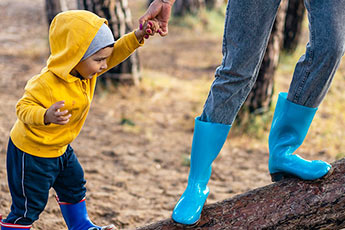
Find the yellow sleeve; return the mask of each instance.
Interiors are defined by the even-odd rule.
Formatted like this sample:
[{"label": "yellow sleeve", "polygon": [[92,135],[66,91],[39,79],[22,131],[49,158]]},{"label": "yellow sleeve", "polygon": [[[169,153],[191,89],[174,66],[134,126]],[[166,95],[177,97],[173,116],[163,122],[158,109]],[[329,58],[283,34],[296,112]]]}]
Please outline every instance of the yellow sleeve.
[{"label": "yellow sleeve", "polygon": [[115,42],[113,51],[111,56],[109,57],[108,62],[108,68],[99,74],[100,75],[112,68],[116,66],[127,59],[136,49],[144,44],[144,39],[140,44],[136,37],[134,31],[130,33],[125,35],[120,38]]},{"label": "yellow sleeve", "polygon": [[43,105],[46,101],[48,102],[50,98],[47,92],[47,88],[43,87],[41,83],[36,80],[34,81],[30,80],[27,84],[25,88],[25,92],[22,98],[17,102],[16,107],[16,113],[19,120],[28,125],[41,126],[45,125],[44,122],[44,116],[47,109]]}]

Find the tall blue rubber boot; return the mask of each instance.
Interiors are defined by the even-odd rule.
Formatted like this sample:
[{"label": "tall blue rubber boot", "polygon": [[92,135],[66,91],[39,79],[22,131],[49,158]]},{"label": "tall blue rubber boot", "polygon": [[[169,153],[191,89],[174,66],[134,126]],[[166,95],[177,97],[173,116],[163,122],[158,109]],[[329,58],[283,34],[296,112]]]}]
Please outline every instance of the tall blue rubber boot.
[{"label": "tall blue rubber boot", "polygon": [[185,225],[193,226],[197,224],[200,218],[201,212],[208,196],[209,190],[207,184],[211,175],[211,165],[218,155],[223,146],[224,142],[225,142],[231,126],[217,123],[203,122],[197,117],[195,120],[195,124],[191,155],[191,160],[190,169],[187,188],[177,203],[173,211],[172,218],[175,222]]},{"label": "tall blue rubber boot", "polygon": [[278,99],[269,136],[269,169],[273,182],[281,180],[285,178],[296,177],[306,180],[315,180],[323,177],[326,175],[331,173],[331,165],[323,161],[318,160],[310,161],[304,159],[294,153],[303,142],[306,136],[317,109],[318,108],[311,108],[296,104],[287,100],[287,93],[280,93]]},{"label": "tall blue rubber boot", "polygon": [[117,230],[114,225],[104,226],[106,227],[100,227],[93,224],[89,218],[87,212],[85,201],[85,199],[84,199],[78,203],[74,204],[62,202],[58,201],[63,216],[66,223],[68,227],[68,230]]},{"label": "tall blue rubber boot", "polygon": [[2,221],[2,217],[0,214],[0,222],[1,230],[29,230],[31,227],[31,225],[21,225],[15,224],[5,223]]}]

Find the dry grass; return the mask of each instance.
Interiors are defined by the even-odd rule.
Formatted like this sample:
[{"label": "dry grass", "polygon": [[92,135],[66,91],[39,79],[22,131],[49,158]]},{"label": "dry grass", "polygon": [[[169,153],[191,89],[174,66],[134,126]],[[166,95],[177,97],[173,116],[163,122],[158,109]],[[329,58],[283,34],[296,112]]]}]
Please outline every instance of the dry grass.
[{"label": "dry grass", "polygon": [[[112,91],[98,92],[94,100],[85,126],[73,145],[84,168],[88,191],[88,203],[91,216],[95,223],[102,224],[113,222],[119,227],[130,229],[161,219],[170,217],[172,208],[185,187],[188,173],[188,160],[193,133],[194,117],[200,115],[213,79],[215,69],[221,62],[222,31],[217,27],[222,23],[218,13],[214,21],[210,21],[207,27],[195,26],[195,18],[190,18],[187,27],[172,23],[169,36],[165,38],[155,37],[147,41],[144,47],[140,49],[143,81],[136,87],[121,86]],[[0,162],[4,162],[9,131],[15,120],[15,103],[22,94],[25,82],[44,66],[48,51],[46,47],[46,25],[42,23],[43,2],[38,0],[6,0],[0,2],[0,24],[5,29],[0,31],[0,99],[2,106],[0,113]],[[267,167],[268,154],[267,145],[268,130],[260,130],[262,126],[258,123],[253,130],[259,135],[235,134],[231,133],[221,153],[214,164],[212,177],[210,183],[211,192],[208,202],[212,203],[270,183]],[[304,157],[332,161],[337,157],[343,157],[345,128],[344,119],[345,100],[343,92],[345,87],[345,63],[342,63],[329,93],[319,110],[306,141],[301,150]],[[66,229],[52,191],[47,207],[33,229]],[[281,91],[286,91],[291,78],[294,65],[304,48],[299,48],[299,52],[292,56],[282,58],[276,78],[276,95]],[[0,164],[0,211],[5,217],[10,209],[10,197],[7,185],[5,164]],[[145,0],[129,0],[133,15],[134,26],[137,26],[137,19],[144,11]],[[9,39],[1,36],[5,34],[12,34]],[[20,21],[13,20],[18,12]],[[11,30],[9,25],[14,26]]]}]

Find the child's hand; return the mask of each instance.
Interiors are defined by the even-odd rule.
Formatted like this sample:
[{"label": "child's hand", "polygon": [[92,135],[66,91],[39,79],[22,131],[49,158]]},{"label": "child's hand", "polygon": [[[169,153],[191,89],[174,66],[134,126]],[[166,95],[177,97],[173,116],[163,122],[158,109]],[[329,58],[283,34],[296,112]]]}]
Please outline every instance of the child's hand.
[{"label": "child's hand", "polygon": [[64,107],[64,101],[60,101],[58,102],[57,102],[50,107],[49,107],[44,116],[44,123],[47,125],[51,123],[63,125],[67,124],[69,121],[70,116],[71,118],[71,114],[66,115],[68,112],[68,110],[65,110],[61,112],[60,111],[61,108]]},{"label": "child's hand", "polygon": [[144,38],[147,39],[150,37],[148,36],[152,36],[159,31],[159,25],[156,19],[152,19],[154,20],[149,20],[145,22],[145,23],[142,27],[142,28],[136,30],[135,33],[136,36],[139,42],[141,42]]}]

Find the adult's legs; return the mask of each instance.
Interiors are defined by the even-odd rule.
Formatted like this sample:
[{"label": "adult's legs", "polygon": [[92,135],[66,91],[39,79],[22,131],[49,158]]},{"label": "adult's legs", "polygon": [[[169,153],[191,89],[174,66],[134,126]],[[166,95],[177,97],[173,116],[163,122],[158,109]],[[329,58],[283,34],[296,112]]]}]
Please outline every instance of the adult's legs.
[{"label": "adult's legs", "polygon": [[201,121],[206,121],[231,125],[253,86],[255,83],[266,48],[271,31],[277,12],[280,2],[279,0],[249,0],[244,1],[236,0],[229,0],[227,9],[223,42],[223,60],[221,66],[218,67],[215,74],[215,79],[212,85],[201,116]]},{"label": "adult's legs", "polygon": [[204,204],[210,191],[207,186],[211,173],[211,165],[218,155],[225,141],[233,121],[237,113],[255,82],[262,59],[264,54],[280,1],[274,0],[229,0],[226,17],[223,44],[223,60],[222,65],[216,70],[216,78],[213,83],[201,117],[195,120],[195,125],[191,156],[191,163],[187,188],[176,205],[173,212],[172,217],[175,222],[187,225],[193,225],[198,222]]},{"label": "adult's legs", "polygon": [[345,0],[305,0],[305,4],[308,11],[309,27],[309,42],[306,48],[306,53],[301,57],[296,66],[291,84],[289,89],[288,100],[294,103],[308,107],[315,108],[319,106],[327,93],[345,50]]},{"label": "adult's legs", "polygon": [[272,181],[278,181],[286,177],[297,177],[307,180],[315,180],[327,175],[331,172],[331,167],[328,163],[321,161],[307,161],[294,153],[303,142],[319,105],[325,96],[329,88],[336,70],[344,53],[345,47],[345,0],[332,1],[330,0],[306,0],[305,4],[308,11],[310,38],[305,54],[301,57],[296,66],[292,82],[291,83],[288,95],[280,93],[273,119],[269,139],[269,149],[270,153],[269,164],[269,170],[272,176]]}]

